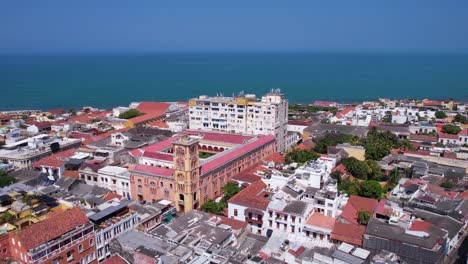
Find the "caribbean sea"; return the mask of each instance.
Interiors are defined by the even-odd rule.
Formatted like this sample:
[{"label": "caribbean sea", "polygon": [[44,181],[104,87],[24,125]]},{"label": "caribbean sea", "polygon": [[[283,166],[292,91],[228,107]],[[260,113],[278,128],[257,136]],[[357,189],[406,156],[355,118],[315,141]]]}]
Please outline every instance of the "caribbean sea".
[{"label": "caribbean sea", "polygon": [[176,54],[68,55],[12,55],[0,56],[0,110],[26,109],[77,108],[84,106],[93,106],[103,108],[110,108],[136,101],[184,101],[199,95],[210,95],[223,94],[228,97],[243,91],[260,95],[274,88],[280,88],[289,100],[294,103],[309,103],[315,100],[331,100],[347,103],[375,99],[381,97],[395,98],[442,99],[452,98],[468,101],[468,55],[416,54],[326,54],[304,53],[201,53],[197,54]]}]

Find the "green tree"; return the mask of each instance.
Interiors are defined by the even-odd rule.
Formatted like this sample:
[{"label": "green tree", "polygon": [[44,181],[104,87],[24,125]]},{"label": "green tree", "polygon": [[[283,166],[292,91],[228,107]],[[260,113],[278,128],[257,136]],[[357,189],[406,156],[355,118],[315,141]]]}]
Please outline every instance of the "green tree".
[{"label": "green tree", "polygon": [[310,150],[302,150],[294,149],[286,154],[285,159],[285,163],[288,164],[296,162],[297,163],[304,163],[310,160],[314,160],[319,159],[320,155]]},{"label": "green tree", "polygon": [[54,119],[56,118],[52,115],[48,115],[47,118],[50,119]]},{"label": "green tree", "polygon": [[349,157],[351,158],[346,158],[341,161],[341,163],[345,166],[349,173],[351,173],[354,177],[359,179],[366,180],[371,169],[369,167],[365,161],[360,161],[353,157]]},{"label": "green tree", "polygon": [[459,112],[454,118],[454,120],[452,121],[457,122],[464,124],[466,124],[468,122],[466,117],[462,115]]},{"label": "green tree", "polygon": [[369,220],[370,220],[370,213],[367,211],[363,209],[361,209],[356,213],[357,221],[360,225],[367,225]]},{"label": "green tree", "polygon": [[314,147],[314,151],[318,153],[327,153],[327,150],[328,146],[335,146],[339,144],[346,143],[355,144],[359,143],[359,138],[355,136],[349,134],[333,133],[329,133],[324,136],[315,140],[316,146]]},{"label": "green tree", "polygon": [[128,119],[143,115],[144,114],[140,112],[136,109],[131,109],[123,113],[121,113],[118,117],[122,119]]},{"label": "green tree", "polygon": [[359,195],[363,197],[378,199],[380,199],[384,191],[380,184],[376,181],[374,180],[370,180],[368,181],[362,181],[359,186]]},{"label": "green tree", "polygon": [[451,189],[455,186],[454,185],[453,183],[449,181],[444,181],[446,182],[443,182],[439,185],[442,187],[447,189]]},{"label": "green tree", "polygon": [[366,138],[362,141],[366,150],[365,155],[367,159],[377,160],[381,160],[381,159],[389,154],[393,148],[398,148],[402,145],[397,136],[389,131],[381,132],[375,127],[372,127],[369,131]]},{"label": "green tree", "polygon": [[12,176],[8,175],[5,171],[1,170],[0,171],[0,188],[2,188],[7,186],[11,184],[16,182],[16,178],[15,178]]},{"label": "green tree", "polygon": [[435,113],[435,117],[438,119],[443,119],[447,117],[446,113],[442,111],[438,111]]},{"label": "green tree", "polygon": [[382,178],[383,174],[380,166],[376,161],[372,160],[366,160],[365,162],[369,169],[368,168],[368,172],[367,179],[377,180],[378,181]]},{"label": "green tree", "polygon": [[226,201],[228,200],[239,192],[242,189],[236,184],[232,183],[228,183],[222,187],[222,191],[224,192],[224,198],[222,198]]},{"label": "green tree", "polygon": [[449,134],[457,135],[461,130],[462,129],[458,126],[453,124],[447,124],[442,127],[442,132]]},{"label": "green tree", "polygon": [[221,215],[223,212],[224,206],[220,203],[215,202],[215,201],[211,199],[207,201],[201,206],[201,209],[206,212]]}]

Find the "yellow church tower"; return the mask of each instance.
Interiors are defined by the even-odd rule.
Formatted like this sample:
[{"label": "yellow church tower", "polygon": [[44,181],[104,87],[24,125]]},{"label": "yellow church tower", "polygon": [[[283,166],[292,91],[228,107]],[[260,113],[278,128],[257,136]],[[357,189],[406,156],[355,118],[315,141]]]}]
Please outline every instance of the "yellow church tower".
[{"label": "yellow church tower", "polygon": [[199,175],[200,171],[199,158],[198,145],[202,137],[194,136],[189,136],[184,134],[177,140],[173,142],[173,154],[175,185],[175,202],[177,210],[178,211],[188,212],[198,208],[200,202],[199,183]]}]

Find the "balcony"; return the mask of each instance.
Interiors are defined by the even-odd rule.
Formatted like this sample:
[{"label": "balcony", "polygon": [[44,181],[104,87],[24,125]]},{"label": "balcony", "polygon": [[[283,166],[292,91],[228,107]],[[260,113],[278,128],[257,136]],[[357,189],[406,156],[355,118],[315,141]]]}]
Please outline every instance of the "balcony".
[{"label": "balcony", "polygon": [[262,225],[263,223],[262,219],[257,219],[249,217],[245,217],[245,221],[251,224],[257,224]]}]

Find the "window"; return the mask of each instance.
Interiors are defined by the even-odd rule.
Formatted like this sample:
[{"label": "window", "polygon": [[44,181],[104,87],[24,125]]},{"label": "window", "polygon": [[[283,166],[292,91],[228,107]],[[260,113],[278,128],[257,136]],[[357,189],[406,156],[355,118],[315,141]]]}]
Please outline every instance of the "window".
[{"label": "window", "polygon": [[236,209],[234,209],[234,216],[238,216],[238,210]]},{"label": "window", "polygon": [[81,243],[80,245],[79,243],[78,248],[79,253],[81,253],[83,251],[83,247]]},{"label": "window", "polygon": [[22,242],[18,241],[18,246],[21,247],[21,243]]},{"label": "window", "polygon": [[73,256],[71,251],[69,251],[66,253],[67,257],[67,261],[69,262],[73,260]]},{"label": "window", "polygon": [[57,258],[53,260],[53,264],[59,264],[59,258]]},{"label": "window", "polygon": [[92,246],[94,245],[94,243],[93,239],[90,239],[89,241],[89,245]]}]

